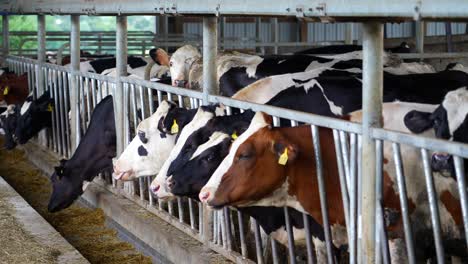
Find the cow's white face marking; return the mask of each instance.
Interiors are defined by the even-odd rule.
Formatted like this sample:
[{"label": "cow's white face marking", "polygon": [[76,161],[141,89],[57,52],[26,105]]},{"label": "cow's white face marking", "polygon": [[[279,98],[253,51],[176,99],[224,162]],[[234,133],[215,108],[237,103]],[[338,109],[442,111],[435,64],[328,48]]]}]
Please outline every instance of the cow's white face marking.
[{"label": "cow's white face marking", "polygon": [[205,111],[201,108],[199,108],[192,121],[187,124],[181,131],[177,142],[172,150],[169,155],[167,159],[162,166],[157,176],[150,185],[152,190],[159,188],[155,194],[160,198],[165,198],[173,196],[169,191],[166,185],[166,178],[168,177],[167,172],[169,168],[171,163],[176,159],[185,143],[190,135],[195,131],[206,125],[207,122],[214,117],[214,114],[208,111]]},{"label": "cow's white face marking", "polygon": [[190,67],[195,60],[201,58],[200,52],[194,47],[190,45],[185,45],[176,50],[173,54],[170,59],[170,70],[173,86],[175,80],[188,80],[189,73]]},{"label": "cow's white face marking", "polygon": [[[175,135],[166,134],[165,137],[161,137],[161,133],[158,129],[158,121],[169,112],[170,106],[166,101],[163,101],[153,115],[141,122],[138,126],[137,131],[144,132],[148,142],[143,144],[138,135],[134,137],[119,158],[114,164],[117,171],[121,173],[128,172],[134,173],[131,178],[155,175],[158,173],[162,165],[167,158],[175,143]],[[148,156],[140,156],[138,153],[138,148],[143,145],[148,152]]]},{"label": "cow's white face marking", "polygon": [[29,109],[31,105],[32,101],[25,101],[22,106],[20,112],[21,115],[24,115]]},{"label": "cow's white face marking", "polygon": [[4,116],[7,117],[12,114],[14,114],[16,107],[16,105],[11,104],[9,105],[8,105],[6,110],[0,114],[0,116]]},{"label": "cow's white face marking", "polygon": [[221,55],[217,60],[217,69],[218,79],[224,74],[232,68],[241,67],[245,67],[248,77],[253,78],[256,76],[257,67],[264,59],[260,56],[241,53],[237,52]]},{"label": "cow's white face marking", "polygon": [[191,157],[190,160],[194,159],[208,149],[215,146],[219,144],[227,138],[230,138],[230,135],[227,134],[222,132],[214,132],[210,137],[208,141],[198,147]]},{"label": "cow's white face marking", "polygon": [[266,127],[270,125],[264,118],[263,114],[260,112],[256,113],[249,126],[247,130],[238,137],[233,143],[230,150],[228,155],[224,159],[214,173],[210,179],[202,189],[200,193],[205,191],[209,191],[213,196],[218,188],[221,181],[224,175],[229,169],[232,166],[234,159],[236,153],[241,144],[245,142],[248,138],[262,128]]},{"label": "cow's white face marking", "polygon": [[447,113],[447,116],[450,134],[453,136],[454,132],[458,129],[466,118],[468,114],[468,90],[465,86],[454,91],[448,92],[442,104]]}]

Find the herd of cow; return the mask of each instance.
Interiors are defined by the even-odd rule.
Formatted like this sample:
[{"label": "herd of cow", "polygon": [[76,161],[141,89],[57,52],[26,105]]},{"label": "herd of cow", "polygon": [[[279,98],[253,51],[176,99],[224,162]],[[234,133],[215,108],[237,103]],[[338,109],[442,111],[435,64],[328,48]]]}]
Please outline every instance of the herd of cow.
[{"label": "herd of cow", "polygon": [[[223,105],[210,105],[192,109],[180,108],[174,102],[164,101],[158,105],[156,112],[138,125],[136,135],[120,156],[116,158],[116,136],[112,96],[108,95],[95,107],[87,131],[70,160],[61,160],[51,178],[53,190],[48,209],[53,212],[68,208],[83,192],[88,183],[101,172],[113,169],[113,178],[127,182],[143,176],[156,176],[150,187],[153,196],[163,200],[178,196],[187,197],[203,202],[216,209],[226,206],[234,206],[242,212],[256,219],[264,231],[287,246],[287,239],[283,206],[288,208],[296,242],[305,241],[303,212],[308,215],[318,263],[327,258],[316,166],[322,166],[328,205],[328,215],[336,258],[340,250],[348,245],[343,196],[340,181],[333,131],[327,128],[313,128],[307,125],[292,126],[283,119],[277,127],[273,125],[272,117],[262,112],[234,111],[230,116]],[[351,45],[307,50],[293,55],[258,56],[232,52],[219,54],[217,61],[219,94],[236,99],[312,113],[354,122],[362,122],[362,55],[360,46]],[[391,53],[384,53],[383,127],[387,129],[468,144],[468,75],[461,64],[451,64],[443,71],[437,72],[428,64],[403,62]],[[446,256],[466,262],[468,258],[463,228],[463,219],[454,166],[454,158],[450,154],[434,152],[430,162],[437,194],[443,243]],[[420,149],[401,144],[401,156],[408,197],[407,206],[416,243],[416,258],[422,261],[435,257],[431,217]],[[27,94],[27,83],[25,92],[20,90],[21,100],[7,101],[8,107],[0,116],[0,124],[5,134],[5,148],[13,148],[16,143],[23,144],[45,127],[49,126],[54,105],[48,91],[35,100]],[[384,148],[383,207],[392,263],[407,263],[404,228],[397,181],[398,174],[392,145],[385,143]],[[162,78],[161,68],[165,67],[170,76],[172,85],[199,90],[202,83],[202,56],[193,46],[183,46],[170,56],[163,49],[151,50],[151,57],[158,69],[152,77]],[[90,62],[81,62],[92,66],[84,70],[99,73],[116,65],[104,66],[103,59]],[[1,88],[10,92],[0,94],[9,95],[17,90],[11,82],[3,83],[4,74],[0,78]],[[129,61],[131,69],[146,66],[135,62],[135,57]],[[321,155],[323,163],[316,165],[316,155]],[[468,161],[464,161],[464,172],[468,174]],[[397,51],[408,48],[404,42]],[[319,53],[336,55],[310,55]]]}]

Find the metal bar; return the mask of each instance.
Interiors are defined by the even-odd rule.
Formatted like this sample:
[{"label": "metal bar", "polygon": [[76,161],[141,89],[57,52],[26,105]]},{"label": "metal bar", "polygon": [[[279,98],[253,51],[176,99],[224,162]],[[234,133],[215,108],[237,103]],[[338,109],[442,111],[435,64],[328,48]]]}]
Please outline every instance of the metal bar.
[{"label": "metal bar", "polygon": [[428,197],[430,210],[431,214],[431,221],[433,229],[435,245],[436,249],[437,257],[437,263],[441,264],[445,263],[444,255],[444,251],[442,242],[440,222],[440,217],[438,205],[437,199],[438,200],[437,194],[435,188],[430,161],[428,155],[428,151],[425,149],[421,149],[421,153],[423,162],[424,172],[425,178]]},{"label": "metal bar", "polygon": [[[335,143],[335,150],[337,159],[337,163],[340,185],[341,192],[343,204],[345,217],[345,221],[347,228],[349,225],[349,199],[347,187],[345,177],[346,179],[344,166],[343,156],[341,152],[341,147],[342,149],[339,133],[337,130],[333,130],[333,135]],[[347,229],[348,231],[348,238],[349,236],[349,229]]]},{"label": "metal bar", "polygon": [[250,218],[251,221],[254,228],[255,246],[256,250],[257,262],[258,264],[262,264],[264,263],[262,251],[262,244],[260,232],[260,228],[257,222],[254,218]]},{"label": "metal bar", "polygon": [[362,127],[363,136],[362,177],[362,208],[366,208],[362,212],[363,238],[363,250],[365,263],[375,263],[375,210],[375,184],[376,158],[375,141],[371,138],[370,127],[381,127],[383,72],[383,24],[375,22],[368,23],[363,23],[363,118]]},{"label": "metal bar", "polygon": [[2,17],[2,26],[3,46],[3,57],[6,58],[9,54],[10,49],[9,32],[9,16],[5,14]]},{"label": "metal bar", "polygon": [[190,198],[188,198],[189,209],[190,225],[192,229],[195,229],[195,216],[194,211],[193,200]]},{"label": "metal bar", "polygon": [[68,145],[66,139],[66,133],[68,133],[68,131],[66,131],[66,127],[65,122],[66,114],[68,111],[66,107],[65,109],[65,100],[64,93],[65,85],[63,76],[63,72],[59,71],[58,72],[58,79],[59,89],[58,88],[59,96],[59,104],[55,106],[57,112],[58,110],[59,112],[60,124],[60,137],[61,153],[62,157],[67,155],[67,151]]},{"label": "metal bar", "polygon": [[291,225],[289,216],[288,207],[284,206],[286,207],[283,207],[284,214],[286,227],[288,240],[289,261],[289,263],[293,264],[296,263],[295,252],[294,238],[293,229]]},{"label": "metal bar", "polygon": [[311,124],[312,138],[314,149],[315,161],[316,165],[316,169],[319,191],[321,209],[323,221],[323,225],[326,243],[327,259],[329,264],[333,264],[333,257],[332,240],[328,214],[328,207],[327,203],[325,182],[321,155],[321,149],[319,135],[318,127]]},{"label": "metal bar", "polygon": [[449,53],[453,51],[453,47],[452,32],[451,23],[449,22],[445,22],[446,38],[447,52],[449,52]]},{"label": "metal bar", "polygon": [[203,101],[206,106],[209,102],[207,97],[211,94],[217,94],[217,69],[216,65],[217,49],[217,34],[218,36],[217,27],[217,17],[204,17],[203,20]]},{"label": "metal bar", "polygon": [[276,18],[271,18],[272,27],[271,32],[272,30],[272,42],[274,43],[273,50],[273,54],[278,54],[278,45],[277,45],[279,41],[279,32],[280,34],[279,27],[278,18],[274,17]]},{"label": "metal bar", "polygon": [[353,23],[346,23],[345,28],[345,44],[353,44]]},{"label": "metal bar", "polygon": [[178,211],[179,222],[183,223],[184,221],[184,219],[183,204],[181,198],[182,197],[177,197],[177,201]]},{"label": "metal bar", "polygon": [[[255,42],[258,44],[262,43],[261,42],[261,17],[256,17],[255,20]],[[260,46],[256,46],[256,52],[258,53],[262,53],[262,49],[263,50]]]},{"label": "metal bar", "polygon": [[415,24],[415,33],[416,51],[419,53],[423,53],[424,51],[424,46],[425,28],[425,22],[421,21],[416,21]]},{"label": "metal bar", "polygon": [[307,263],[314,264],[315,264],[314,255],[314,248],[312,239],[311,234],[309,217],[308,214],[304,213],[302,214],[303,218],[305,234],[306,239],[307,259]]},{"label": "metal bar", "polygon": [[467,241],[467,248],[468,246],[468,202],[466,184],[465,173],[463,163],[464,165],[464,160],[459,157],[454,156],[453,159],[454,159],[454,163],[457,180],[458,187],[459,191],[461,205],[462,211],[463,221],[465,234],[465,238]]},{"label": "metal bar", "polygon": [[242,213],[243,212],[237,211],[239,229],[239,233],[241,246],[241,253],[244,258],[248,257],[247,256],[247,248],[245,238],[245,234],[243,222],[243,217]]},{"label": "metal bar", "polygon": [[405,182],[404,169],[401,157],[400,145],[396,143],[392,143],[393,153],[395,165],[397,180],[398,190],[400,201],[401,208],[401,212],[403,220],[405,235],[405,239],[408,257],[408,261],[411,263],[415,263],[415,257],[413,237],[412,229],[410,220],[409,215],[409,208],[408,203],[406,183]]},{"label": "metal bar", "polygon": [[389,251],[386,233],[385,229],[383,208],[383,165],[383,141],[376,141],[376,223],[377,227],[376,238],[376,263],[381,263],[388,264],[390,263]]},{"label": "metal bar", "polygon": [[[69,118],[70,116],[73,120],[73,114],[70,109],[69,104],[70,106],[70,94],[71,82],[72,82],[71,78],[69,74],[65,72],[62,73],[64,80],[64,106],[66,111],[65,112],[65,125],[67,148],[67,153],[66,155],[68,159],[71,155],[73,149],[72,146],[73,145],[70,130],[71,132],[70,125],[69,121],[70,122]],[[71,113],[71,115],[68,114]]]},{"label": "metal bar", "polygon": [[124,130],[124,122],[125,118],[124,113],[124,91],[123,83],[120,79],[121,76],[127,76],[127,16],[116,16],[116,39],[117,43],[116,48],[116,67],[117,73],[116,78],[119,80],[116,84],[116,88],[114,94],[114,103],[115,123],[116,127],[117,149],[117,155],[121,154],[127,143],[123,141],[124,137],[122,133]]},{"label": "metal bar", "polygon": [[71,45],[70,52],[72,72],[71,74],[70,99],[71,123],[70,129],[71,139],[71,152],[74,152],[79,143],[79,126],[77,126],[79,117],[78,109],[78,91],[79,87],[78,78],[78,74],[80,70],[80,17],[77,15],[71,15],[71,24],[70,39]]}]

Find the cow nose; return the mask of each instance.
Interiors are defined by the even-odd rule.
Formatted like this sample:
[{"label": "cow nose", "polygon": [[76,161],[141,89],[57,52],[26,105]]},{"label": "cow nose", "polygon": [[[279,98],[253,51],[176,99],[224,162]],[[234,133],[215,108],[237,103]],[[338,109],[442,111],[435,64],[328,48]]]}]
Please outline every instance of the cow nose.
[{"label": "cow nose", "polygon": [[203,188],[199,194],[199,197],[200,201],[204,203],[208,203],[209,199],[210,199],[211,193],[209,190],[204,189]]},{"label": "cow nose", "polygon": [[186,80],[175,80],[174,82],[175,86],[180,87],[185,87],[185,86],[187,82]]},{"label": "cow nose", "polygon": [[432,156],[432,160],[435,162],[448,162],[449,158],[450,160],[450,155],[445,153],[434,153]]},{"label": "cow nose", "polygon": [[154,185],[151,185],[150,188],[152,193],[156,195],[159,189],[160,189],[160,185],[158,184]]}]

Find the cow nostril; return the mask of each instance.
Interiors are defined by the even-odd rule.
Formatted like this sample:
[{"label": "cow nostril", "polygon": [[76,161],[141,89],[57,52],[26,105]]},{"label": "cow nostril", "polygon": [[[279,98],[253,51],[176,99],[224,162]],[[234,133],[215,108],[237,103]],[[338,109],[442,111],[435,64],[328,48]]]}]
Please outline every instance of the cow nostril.
[{"label": "cow nostril", "polygon": [[159,184],[155,186],[151,186],[151,191],[154,193],[158,192],[159,188],[160,190],[160,185]]},{"label": "cow nostril", "polygon": [[210,196],[210,192],[206,191],[205,192],[201,192],[199,196],[199,197],[202,202],[206,202]]}]

